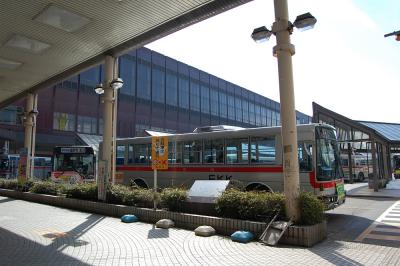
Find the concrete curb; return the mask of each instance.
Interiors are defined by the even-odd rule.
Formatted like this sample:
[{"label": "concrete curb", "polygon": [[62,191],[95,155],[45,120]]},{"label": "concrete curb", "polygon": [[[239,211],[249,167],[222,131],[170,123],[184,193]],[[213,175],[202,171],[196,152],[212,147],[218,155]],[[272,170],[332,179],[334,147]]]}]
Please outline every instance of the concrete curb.
[{"label": "concrete curb", "polygon": [[[0,189],[0,196],[9,197],[29,201],[70,209],[99,214],[107,216],[120,217],[126,214],[135,214],[141,222],[154,223],[161,219],[170,219],[175,222],[176,227],[193,230],[199,226],[206,225],[213,227],[219,234],[229,236],[236,231],[241,230],[253,232],[255,236],[259,237],[265,229],[267,225],[266,223],[208,216],[172,212],[163,210],[155,210],[130,206],[110,204],[101,202],[96,202],[50,195],[38,194],[27,192],[23,192],[5,189]],[[327,226],[326,222],[311,226],[290,226],[279,242],[279,243],[299,246],[310,247],[325,239],[327,235]]]}]

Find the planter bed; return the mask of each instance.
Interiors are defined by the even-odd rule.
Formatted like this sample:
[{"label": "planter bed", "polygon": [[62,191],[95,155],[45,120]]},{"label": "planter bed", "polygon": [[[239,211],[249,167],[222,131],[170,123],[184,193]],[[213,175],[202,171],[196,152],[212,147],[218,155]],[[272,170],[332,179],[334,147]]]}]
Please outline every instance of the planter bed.
[{"label": "planter bed", "polygon": [[[42,194],[38,194],[27,192],[23,192],[5,189],[0,189],[0,196],[9,197],[29,201],[60,207],[109,216],[120,217],[126,214],[135,214],[141,222],[154,223],[161,219],[170,219],[174,221],[176,227],[192,230],[202,225],[207,225],[211,226],[216,230],[218,234],[229,236],[234,232],[239,230],[252,231],[256,237],[259,237],[266,227],[266,223],[241,220],[209,216],[173,212],[162,210],[155,210],[130,206],[111,204],[100,202],[82,200]],[[278,243],[301,246],[310,247],[326,238],[327,232],[327,226],[325,222],[310,226],[290,226],[287,231]]]}]

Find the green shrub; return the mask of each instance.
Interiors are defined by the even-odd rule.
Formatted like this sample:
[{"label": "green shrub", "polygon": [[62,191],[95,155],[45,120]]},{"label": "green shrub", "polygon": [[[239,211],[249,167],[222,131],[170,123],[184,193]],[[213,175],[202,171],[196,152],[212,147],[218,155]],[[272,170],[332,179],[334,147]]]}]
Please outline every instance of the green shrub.
[{"label": "green shrub", "polygon": [[81,184],[76,184],[66,185],[63,192],[66,194],[66,197],[71,198],[75,198],[79,199],[97,201],[98,197],[98,193],[97,184],[91,183],[85,183]]},{"label": "green shrub", "polygon": [[38,181],[40,182],[34,182],[30,189],[30,192],[40,194],[57,195],[60,187],[60,185],[53,182],[45,181],[47,182]]},{"label": "green shrub", "polygon": [[109,203],[118,204],[124,204],[125,202],[126,195],[129,193],[129,189],[127,186],[121,185],[110,185],[107,189],[107,200]]},{"label": "green shrub", "polygon": [[301,192],[299,197],[299,201],[301,213],[301,217],[300,224],[303,225],[313,225],[319,223],[320,223],[325,220],[325,213],[324,215],[325,206],[323,202],[316,196],[313,194],[309,192]]},{"label": "green shrub", "polygon": [[18,181],[15,179],[8,180],[6,179],[0,179],[0,188],[7,189],[16,190],[18,186]]},{"label": "green shrub", "polygon": [[162,203],[166,205],[167,208],[171,211],[180,211],[181,209],[182,203],[186,201],[187,199],[187,191],[186,189],[178,188],[165,188],[161,193],[161,199]]},{"label": "green shrub", "polygon": [[107,190],[107,201],[111,203],[118,204],[135,205],[148,206],[153,200],[153,193],[151,189],[147,189],[136,187],[130,187],[123,185],[111,185]]},{"label": "green shrub", "polygon": [[137,188],[132,188],[134,189],[130,189],[129,193],[126,194],[125,200],[125,204],[130,205],[137,205],[141,206],[146,207],[150,206],[153,201],[153,196],[154,198],[153,192],[151,189]]},{"label": "green shrub", "polygon": [[240,191],[236,189],[228,189],[217,199],[216,204],[216,211],[221,215],[224,217],[234,218],[238,218],[240,217],[239,212],[239,207],[240,207],[243,195],[243,192]]},{"label": "green shrub", "polygon": [[222,194],[217,200],[216,207],[217,212],[224,217],[246,219],[244,220],[265,221],[273,217],[278,211],[280,218],[283,218],[285,212],[284,208],[285,198],[283,194],[279,193],[253,192],[255,191],[244,192],[234,189],[229,189]]}]

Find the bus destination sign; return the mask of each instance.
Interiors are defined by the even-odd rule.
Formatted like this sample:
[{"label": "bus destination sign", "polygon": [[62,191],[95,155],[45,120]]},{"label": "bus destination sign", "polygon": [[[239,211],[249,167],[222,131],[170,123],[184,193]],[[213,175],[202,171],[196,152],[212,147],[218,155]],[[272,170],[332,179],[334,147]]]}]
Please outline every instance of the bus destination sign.
[{"label": "bus destination sign", "polygon": [[83,147],[61,147],[60,152],[63,153],[85,153],[86,151],[87,150]]}]

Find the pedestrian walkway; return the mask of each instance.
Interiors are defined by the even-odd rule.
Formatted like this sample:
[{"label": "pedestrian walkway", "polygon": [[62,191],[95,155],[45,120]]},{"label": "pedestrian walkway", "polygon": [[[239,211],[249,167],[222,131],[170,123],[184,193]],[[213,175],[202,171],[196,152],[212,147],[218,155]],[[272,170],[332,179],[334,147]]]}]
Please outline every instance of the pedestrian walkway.
[{"label": "pedestrian walkway", "polygon": [[389,208],[368,227],[356,240],[357,241],[369,242],[364,240],[369,240],[373,239],[376,240],[391,241],[400,248],[400,201],[397,201]]},{"label": "pedestrian walkway", "polygon": [[341,241],[329,239],[311,248],[303,248],[287,246],[270,247],[255,241],[245,244],[233,242],[228,238],[220,236],[204,237],[198,237],[191,231],[176,228],[168,229],[156,229],[153,224],[140,223],[126,224],[115,218],[75,211],[8,198],[0,197],[0,265],[163,265],[319,265],[400,265],[400,255],[397,248],[387,246]]},{"label": "pedestrian walkway", "polygon": [[370,189],[368,186],[368,183],[360,183],[356,184],[345,184],[346,195],[349,197],[367,197],[388,198],[396,198],[400,199],[400,189],[379,189],[379,191],[375,192],[374,189]]}]

